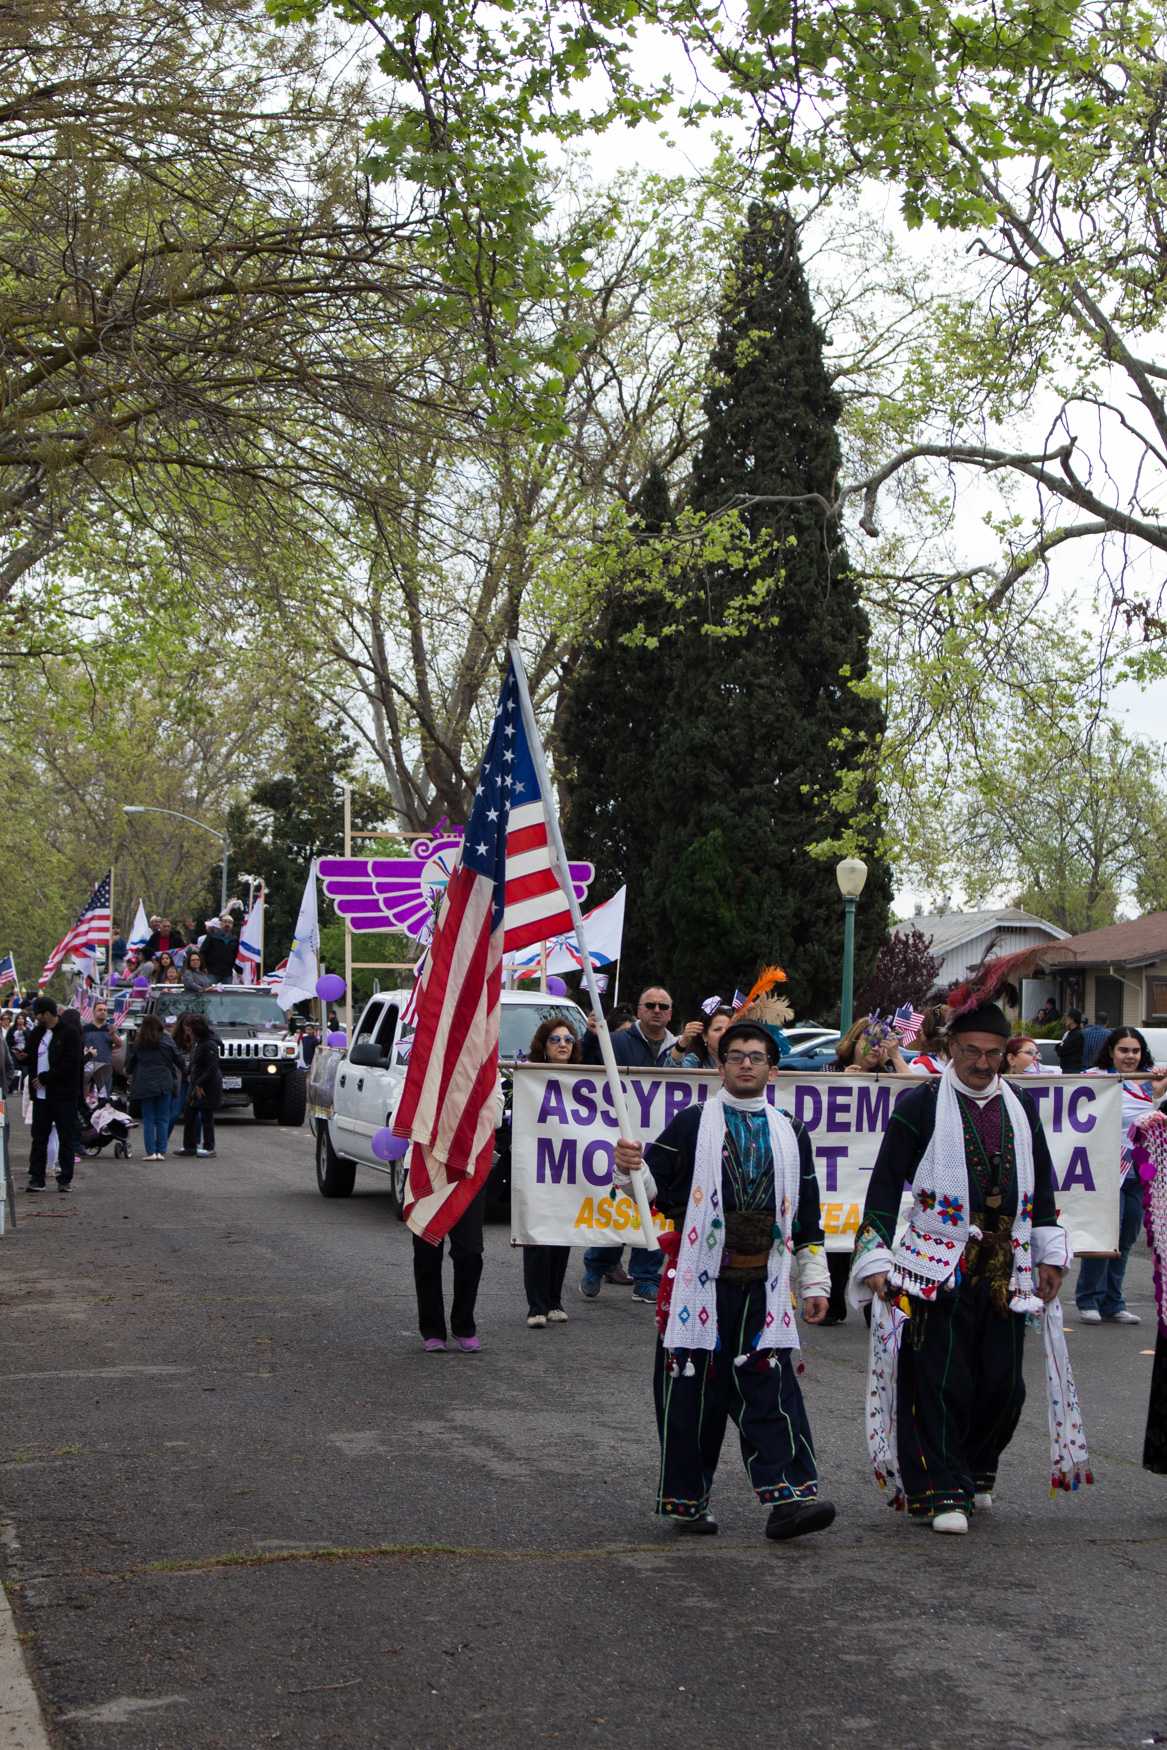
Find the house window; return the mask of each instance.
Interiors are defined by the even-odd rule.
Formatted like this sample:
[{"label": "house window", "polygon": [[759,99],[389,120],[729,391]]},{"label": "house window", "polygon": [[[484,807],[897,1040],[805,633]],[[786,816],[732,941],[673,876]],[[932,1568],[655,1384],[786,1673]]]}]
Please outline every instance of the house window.
[{"label": "house window", "polygon": [[1147,1000],[1147,1015],[1150,1020],[1167,1018],[1167,976],[1150,976],[1146,978]]}]

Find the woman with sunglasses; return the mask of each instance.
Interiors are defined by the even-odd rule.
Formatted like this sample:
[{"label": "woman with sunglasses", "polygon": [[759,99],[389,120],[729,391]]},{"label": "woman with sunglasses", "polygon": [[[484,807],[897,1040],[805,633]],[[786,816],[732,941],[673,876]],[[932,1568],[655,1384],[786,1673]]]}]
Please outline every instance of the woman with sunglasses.
[{"label": "woman with sunglasses", "polygon": [[[550,1323],[565,1323],[568,1316],[562,1306],[562,1289],[570,1253],[568,1246],[524,1245],[523,1250],[524,1285],[528,1303],[527,1326],[532,1329],[543,1329]],[[529,1051],[529,1062],[553,1065],[580,1063],[581,1055],[579,1041],[569,1022],[565,1018],[553,1017],[542,1022],[534,1034]]]}]

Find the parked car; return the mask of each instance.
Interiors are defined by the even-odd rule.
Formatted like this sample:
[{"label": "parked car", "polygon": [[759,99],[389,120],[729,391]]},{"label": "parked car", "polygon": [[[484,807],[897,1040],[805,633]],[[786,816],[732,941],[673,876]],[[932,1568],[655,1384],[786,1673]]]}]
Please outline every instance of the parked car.
[{"label": "parked car", "polygon": [[[318,1047],[308,1081],[308,1107],[314,1139],[317,1187],[324,1197],[347,1197],[353,1192],[358,1165],[388,1177],[394,1208],[403,1215],[408,1169],[406,1158],[384,1163],[373,1152],[372,1143],[377,1131],[391,1126],[404,1083],[415,1026],[400,1019],[411,992],[398,990],[376,994],[364,1007],[348,1048]],[[506,1067],[526,1054],[535,1031],[546,1018],[566,1018],[581,1038],[587,1027],[584,1015],[574,1002],[536,992],[502,991],[500,1009],[500,1064],[505,1100],[504,1115],[496,1133],[495,1152],[486,1194],[488,1213],[501,1213],[510,1206],[510,1080]]]}]

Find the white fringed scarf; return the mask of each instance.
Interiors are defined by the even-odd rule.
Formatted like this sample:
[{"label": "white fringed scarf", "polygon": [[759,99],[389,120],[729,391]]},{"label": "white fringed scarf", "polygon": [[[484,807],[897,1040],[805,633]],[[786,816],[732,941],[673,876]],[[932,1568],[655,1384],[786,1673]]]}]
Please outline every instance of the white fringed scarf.
[{"label": "white fringed scarf", "polygon": [[755,1346],[760,1349],[797,1348],[798,1340],[790,1286],[793,1246],[792,1231],[799,1198],[800,1168],[797,1138],[790,1121],[763,1098],[741,1100],[722,1092],[704,1103],[696,1144],[695,1168],[681,1235],[668,1319],[662,1344],[667,1351],[716,1349],[718,1339],[716,1289],[724,1248],[725,1229],[722,1202],[722,1155],[725,1137],[725,1105],[747,1113],[766,1111],[774,1172],[776,1216],[766,1274],[766,1316]]},{"label": "white fringed scarf", "polygon": [[[895,1249],[889,1279],[894,1295],[889,1302],[875,1296],[872,1306],[866,1409],[867,1445],[876,1481],[892,1490],[894,1506],[903,1507],[904,1493],[898,1460],[897,1391],[899,1353],[911,1312],[905,1294],[933,1302],[941,1289],[959,1286],[965,1244],[981,1231],[968,1223],[968,1171],[953,1067],[949,1065],[939,1085],[935,1129],[913,1180],[914,1204],[907,1230]],[[961,1091],[979,1103],[1001,1094],[1012,1127],[1019,1206],[1012,1225],[1013,1267],[1010,1310],[1041,1316],[1049,1427],[1051,1492],[1071,1491],[1093,1482],[1080,1408],[1066,1344],[1060,1300],[1045,1303],[1034,1293],[1032,1247],[1034,1172],[1032,1135],[1024,1108],[1008,1084],[998,1080],[981,1095],[961,1087]]]},{"label": "white fringed scarf", "polygon": [[953,1064],[949,1064],[939,1082],[934,1130],[917,1169],[912,1186],[914,1204],[906,1231],[895,1248],[891,1284],[929,1302],[941,1288],[958,1282],[966,1243],[981,1234],[968,1220],[969,1182],[958,1090],[981,1105],[1000,1095],[1012,1129],[1017,1182],[1017,1209],[1012,1222],[1013,1271],[1009,1282],[1011,1311],[1040,1313],[1043,1304],[1033,1291],[1032,1224],[1034,1201],[1034,1169],[1032,1135],[1025,1110],[1008,1083],[997,1078],[984,1093],[975,1093],[958,1082]]}]

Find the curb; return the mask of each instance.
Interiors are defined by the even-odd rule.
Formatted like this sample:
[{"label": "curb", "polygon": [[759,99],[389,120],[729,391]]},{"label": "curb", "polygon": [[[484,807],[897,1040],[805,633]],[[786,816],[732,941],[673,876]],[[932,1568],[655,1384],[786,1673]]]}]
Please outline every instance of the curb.
[{"label": "curb", "polygon": [[6,1590],[0,1585],[0,1750],[52,1750],[40,1704],[29,1674]]}]

